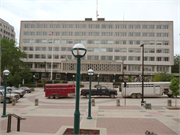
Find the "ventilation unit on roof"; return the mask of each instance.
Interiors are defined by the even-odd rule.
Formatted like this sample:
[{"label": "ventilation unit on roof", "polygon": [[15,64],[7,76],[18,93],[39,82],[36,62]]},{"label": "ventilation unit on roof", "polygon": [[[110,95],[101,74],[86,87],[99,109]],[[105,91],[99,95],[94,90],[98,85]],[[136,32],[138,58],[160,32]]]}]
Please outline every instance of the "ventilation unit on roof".
[{"label": "ventilation unit on roof", "polygon": [[92,21],[92,18],[85,18],[85,21]]},{"label": "ventilation unit on roof", "polygon": [[105,18],[98,18],[98,21],[105,21]]}]

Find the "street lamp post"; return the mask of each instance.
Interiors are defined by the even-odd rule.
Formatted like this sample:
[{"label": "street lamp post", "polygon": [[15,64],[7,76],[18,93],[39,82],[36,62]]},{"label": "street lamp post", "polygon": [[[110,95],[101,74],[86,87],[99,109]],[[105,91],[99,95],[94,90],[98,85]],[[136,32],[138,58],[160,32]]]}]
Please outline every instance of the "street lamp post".
[{"label": "street lamp post", "polygon": [[35,86],[35,75],[33,75],[33,90]]},{"label": "street lamp post", "polygon": [[46,61],[44,61],[45,63],[45,74],[44,87],[44,92],[45,90],[46,78]]},{"label": "street lamp post", "polygon": [[99,74],[97,75],[98,79],[98,87],[99,85]]},{"label": "street lamp post", "polygon": [[89,102],[88,115],[87,119],[92,119],[91,114],[91,77],[94,73],[95,72],[91,69],[88,70],[88,75],[90,76],[89,83]]},{"label": "street lamp post", "polygon": [[139,47],[142,47],[142,97],[141,106],[144,102],[144,44],[143,44]]},{"label": "street lamp post", "polygon": [[7,81],[7,77],[9,74],[10,73],[9,70],[5,70],[4,69],[3,74],[5,77],[5,87],[4,96],[3,109],[3,115],[0,117],[7,117],[6,112],[6,93]]},{"label": "street lamp post", "polygon": [[74,79],[75,75],[73,75],[73,82],[74,84]]},{"label": "street lamp post", "polygon": [[65,78],[65,82],[67,82],[67,72],[65,72],[66,76]]},{"label": "street lamp post", "polygon": [[74,121],[74,134],[79,134],[80,121],[80,117],[79,104],[79,99],[80,83],[80,66],[81,68],[80,62],[80,58],[84,57],[87,51],[84,46],[83,44],[75,44],[71,51],[72,51],[73,56],[77,58],[77,65],[76,80],[76,102],[75,106]]},{"label": "street lamp post", "polygon": [[115,78],[116,74],[114,74],[114,86],[115,84]]}]

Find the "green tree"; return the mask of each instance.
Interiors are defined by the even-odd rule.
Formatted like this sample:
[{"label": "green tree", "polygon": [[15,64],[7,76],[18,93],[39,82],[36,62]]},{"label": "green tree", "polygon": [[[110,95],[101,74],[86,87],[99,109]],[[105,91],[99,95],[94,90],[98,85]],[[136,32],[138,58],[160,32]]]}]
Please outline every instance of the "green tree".
[{"label": "green tree", "polygon": [[177,95],[179,95],[179,90],[178,92],[179,86],[179,80],[177,78],[173,78],[171,81],[171,85],[170,83],[169,87],[171,90],[173,95],[176,97],[175,102],[175,107],[177,107]]},{"label": "green tree", "polygon": [[180,55],[175,55],[174,58],[174,65],[170,68],[172,69],[172,73],[179,73],[179,65]]},{"label": "green tree", "polygon": [[27,65],[27,64],[22,61],[22,59],[27,58],[27,54],[26,53],[21,51],[19,47],[16,46],[16,42],[13,40],[9,40],[5,38],[2,38],[1,41],[1,75],[5,69],[8,69],[10,72],[10,74],[8,78],[8,82],[12,84],[18,86],[16,85],[21,84],[23,78],[24,80],[25,78],[25,82],[29,82],[32,77],[32,74],[28,71],[30,70]]},{"label": "green tree", "polygon": [[130,76],[128,78],[128,82],[132,82],[132,80]]},{"label": "green tree", "polygon": [[169,74],[165,72],[161,72],[163,73],[154,73],[156,74],[152,77],[152,81],[155,82],[165,82],[170,81],[175,77],[171,74]]}]

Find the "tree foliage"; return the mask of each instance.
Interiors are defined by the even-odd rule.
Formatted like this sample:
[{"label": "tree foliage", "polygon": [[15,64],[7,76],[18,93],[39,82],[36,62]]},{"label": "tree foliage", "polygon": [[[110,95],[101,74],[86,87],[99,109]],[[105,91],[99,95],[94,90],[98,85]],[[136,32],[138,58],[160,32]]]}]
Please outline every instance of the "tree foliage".
[{"label": "tree foliage", "polygon": [[[21,60],[28,57],[26,53],[21,51],[20,48],[16,46],[16,42],[13,40],[9,40],[5,38],[2,38],[1,41],[1,75],[5,69],[6,71],[6,69],[10,71],[10,75],[8,77],[8,82],[9,82],[13,85],[21,84],[23,78],[24,80],[25,78],[25,82],[29,82],[32,76],[32,75],[29,71],[30,69],[26,66],[28,65]],[[4,80],[4,75],[3,78]]]},{"label": "tree foliage", "polygon": [[170,81],[175,77],[171,74],[169,74],[165,72],[161,72],[163,73],[154,73],[156,74],[152,77],[152,81],[155,82],[165,82]]},{"label": "tree foliage", "polygon": [[128,82],[132,82],[132,80],[130,76],[128,78]]},{"label": "tree foliage", "polygon": [[179,90],[178,92],[179,86],[179,80],[177,78],[173,78],[171,81],[171,85],[170,83],[169,87],[171,90],[173,95],[175,96],[179,95]]},{"label": "tree foliage", "polygon": [[172,67],[172,73],[179,73],[179,65],[180,55],[175,55],[174,58],[174,65]]}]

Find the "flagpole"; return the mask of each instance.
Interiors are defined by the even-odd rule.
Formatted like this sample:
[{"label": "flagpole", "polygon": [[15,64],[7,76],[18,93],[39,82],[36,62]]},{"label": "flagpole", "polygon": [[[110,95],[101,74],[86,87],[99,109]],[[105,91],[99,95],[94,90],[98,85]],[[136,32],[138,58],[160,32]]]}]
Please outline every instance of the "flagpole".
[{"label": "flagpole", "polygon": [[[51,65],[51,81],[53,77],[52,76],[53,63],[53,44],[52,45],[52,52]],[[53,39],[53,43],[54,43],[54,33],[52,32]]]}]

